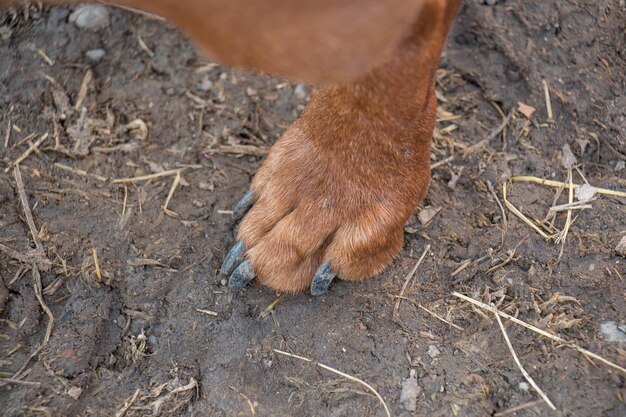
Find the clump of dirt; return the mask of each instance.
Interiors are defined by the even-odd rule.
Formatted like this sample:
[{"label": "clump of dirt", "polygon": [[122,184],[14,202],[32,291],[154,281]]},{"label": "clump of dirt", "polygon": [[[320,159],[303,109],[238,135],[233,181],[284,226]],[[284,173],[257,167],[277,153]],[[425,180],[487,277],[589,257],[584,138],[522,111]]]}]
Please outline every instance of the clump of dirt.
[{"label": "clump of dirt", "polygon": [[[348,416],[386,415],[380,401],[363,385],[310,363],[277,353],[275,349],[301,355],[361,379],[377,391],[394,415],[469,416],[540,415],[623,416],[626,411],[626,373],[504,319],[511,343],[525,368],[557,408],[553,413],[527,383],[512,358],[493,313],[451,295],[455,290],[587,349],[621,366],[626,366],[626,346],[601,329],[623,332],[626,314],[626,259],[615,249],[626,233],[626,199],[618,194],[626,189],[626,78],[623,0],[599,2],[473,1],[464,4],[449,41],[438,76],[439,120],[433,143],[433,181],[428,196],[407,225],[405,247],[398,259],[379,278],[356,284],[336,283],[326,297],[278,296],[256,285],[233,293],[216,272],[227,248],[233,243],[233,225],[228,212],[244,192],[270,146],[301,111],[314,87],[224,68],[202,59],[182,34],[158,18],[110,7],[107,26],[94,31],[80,29],[68,19],[75,6],[14,8],[4,11],[0,20],[0,401],[3,415],[248,415]],[[507,189],[507,201],[547,235],[563,232],[569,215],[569,229],[563,245],[548,241],[511,211],[501,191],[508,178],[520,175],[567,183],[569,171],[574,182],[614,191],[596,195],[586,209],[567,207],[542,223],[550,207],[569,203],[569,190],[530,182],[512,182]],[[19,163],[28,210],[22,205],[13,166]],[[573,152],[576,167],[561,166],[564,144]],[[44,340],[51,320],[45,309],[54,317],[49,342]],[[33,213],[34,231],[30,228],[26,209]]]}]

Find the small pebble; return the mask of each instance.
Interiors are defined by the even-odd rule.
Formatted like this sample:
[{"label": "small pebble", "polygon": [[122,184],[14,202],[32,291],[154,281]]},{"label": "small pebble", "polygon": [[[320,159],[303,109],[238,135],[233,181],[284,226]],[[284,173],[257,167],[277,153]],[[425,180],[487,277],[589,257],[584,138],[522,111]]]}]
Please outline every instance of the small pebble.
[{"label": "small pebble", "polygon": [[620,241],[615,248],[615,250],[618,254],[623,256],[626,257],[626,236],[623,236]]},{"label": "small pebble", "polygon": [[520,390],[525,392],[528,391],[530,387],[528,383],[526,382],[520,382],[518,385],[518,387]]},{"label": "small pebble", "polygon": [[79,28],[89,30],[97,31],[108,26],[110,21],[110,15],[107,7],[100,5],[84,5],[77,8],[69,17],[69,21],[75,24]]},{"label": "small pebble", "polygon": [[622,325],[618,326],[616,322],[612,321],[605,321],[600,324],[600,329],[604,339],[608,342],[626,342],[626,334],[622,329]]},{"label": "small pebble", "polygon": [[592,199],[595,195],[597,190],[596,188],[588,184],[583,184],[575,189],[575,195],[578,201],[583,201]]},{"label": "small pebble", "polygon": [[96,63],[102,60],[102,59],[106,54],[105,50],[101,48],[95,48],[97,49],[92,49],[86,52],[85,54],[87,58]]},{"label": "small pebble", "polygon": [[411,412],[417,410],[417,401],[418,397],[422,390],[422,389],[417,383],[416,372],[411,368],[409,377],[403,380],[402,384],[402,388],[400,396],[400,403],[404,409]]},{"label": "small pebble", "polygon": [[67,392],[67,394],[71,397],[76,400],[78,400],[78,399],[82,393],[83,390],[81,388],[74,386],[72,386]]},{"label": "small pebble", "polygon": [[427,352],[429,356],[433,359],[437,358],[441,353],[441,351],[434,345],[430,345]]},{"label": "small pebble", "polygon": [[205,76],[198,85],[197,88],[201,91],[206,91],[204,92],[211,90],[213,87],[213,82],[206,76]]},{"label": "small pebble", "polygon": [[222,279],[220,282],[222,286],[226,286],[228,284],[228,280],[226,279]]},{"label": "small pebble", "polygon": [[302,100],[306,98],[307,93],[304,85],[302,84],[298,84],[294,89],[294,94],[297,99]]}]

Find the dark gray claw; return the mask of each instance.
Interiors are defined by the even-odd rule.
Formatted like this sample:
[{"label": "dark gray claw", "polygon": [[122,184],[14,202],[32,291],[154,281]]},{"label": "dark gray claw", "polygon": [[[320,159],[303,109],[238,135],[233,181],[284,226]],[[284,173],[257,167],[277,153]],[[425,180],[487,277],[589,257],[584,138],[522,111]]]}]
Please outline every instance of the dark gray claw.
[{"label": "dark gray claw", "polygon": [[316,296],[325,294],[328,290],[331,283],[336,276],[336,273],[331,271],[331,261],[327,261],[320,266],[317,271],[314,277],[310,287],[311,295]]},{"label": "dark gray claw", "polygon": [[254,204],[255,200],[253,191],[248,191],[234,207],[232,215],[233,219],[237,220],[241,219],[252,206]]},{"label": "dark gray claw", "polygon": [[221,269],[221,273],[224,275],[231,275],[236,268],[238,267],[243,260],[245,252],[245,246],[243,241],[238,241],[231,249],[225,258],[222,264]]},{"label": "dark gray claw", "polygon": [[229,279],[229,286],[237,288],[241,288],[247,285],[251,281],[255,278],[255,274],[250,261],[246,260],[239,265],[234,271],[231,275]]}]

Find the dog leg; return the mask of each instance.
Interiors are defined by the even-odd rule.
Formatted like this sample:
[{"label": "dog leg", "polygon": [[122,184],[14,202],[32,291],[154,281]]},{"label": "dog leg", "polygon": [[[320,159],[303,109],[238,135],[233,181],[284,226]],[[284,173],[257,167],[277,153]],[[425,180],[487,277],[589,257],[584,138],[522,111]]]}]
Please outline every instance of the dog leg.
[{"label": "dog leg", "polygon": [[315,295],[325,292],[334,276],[355,282],[380,273],[402,249],[404,224],[426,192],[430,178],[429,162],[431,137],[435,122],[436,100],[434,88],[435,74],[448,31],[458,6],[458,0],[428,0],[410,32],[387,63],[353,82],[323,89],[314,95],[299,119],[290,126],[274,146],[252,183],[250,191],[237,206],[238,216],[248,210],[239,227],[237,244],[226,258],[222,271],[234,286],[244,285],[255,277],[260,283],[280,292],[300,292],[310,288]]}]

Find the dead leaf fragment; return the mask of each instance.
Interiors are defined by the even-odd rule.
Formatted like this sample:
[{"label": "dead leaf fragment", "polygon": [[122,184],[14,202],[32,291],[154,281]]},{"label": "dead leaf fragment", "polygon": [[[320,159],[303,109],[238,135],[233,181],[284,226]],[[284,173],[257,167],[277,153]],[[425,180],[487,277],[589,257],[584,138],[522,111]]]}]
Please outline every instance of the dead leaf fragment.
[{"label": "dead leaf fragment", "polygon": [[517,110],[527,118],[530,119],[536,110],[535,108],[522,102],[518,102],[518,106]]},{"label": "dead leaf fragment", "polygon": [[418,213],[418,219],[422,225],[424,225],[431,221],[434,216],[442,209],[438,208],[434,208],[429,206],[425,208]]}]

